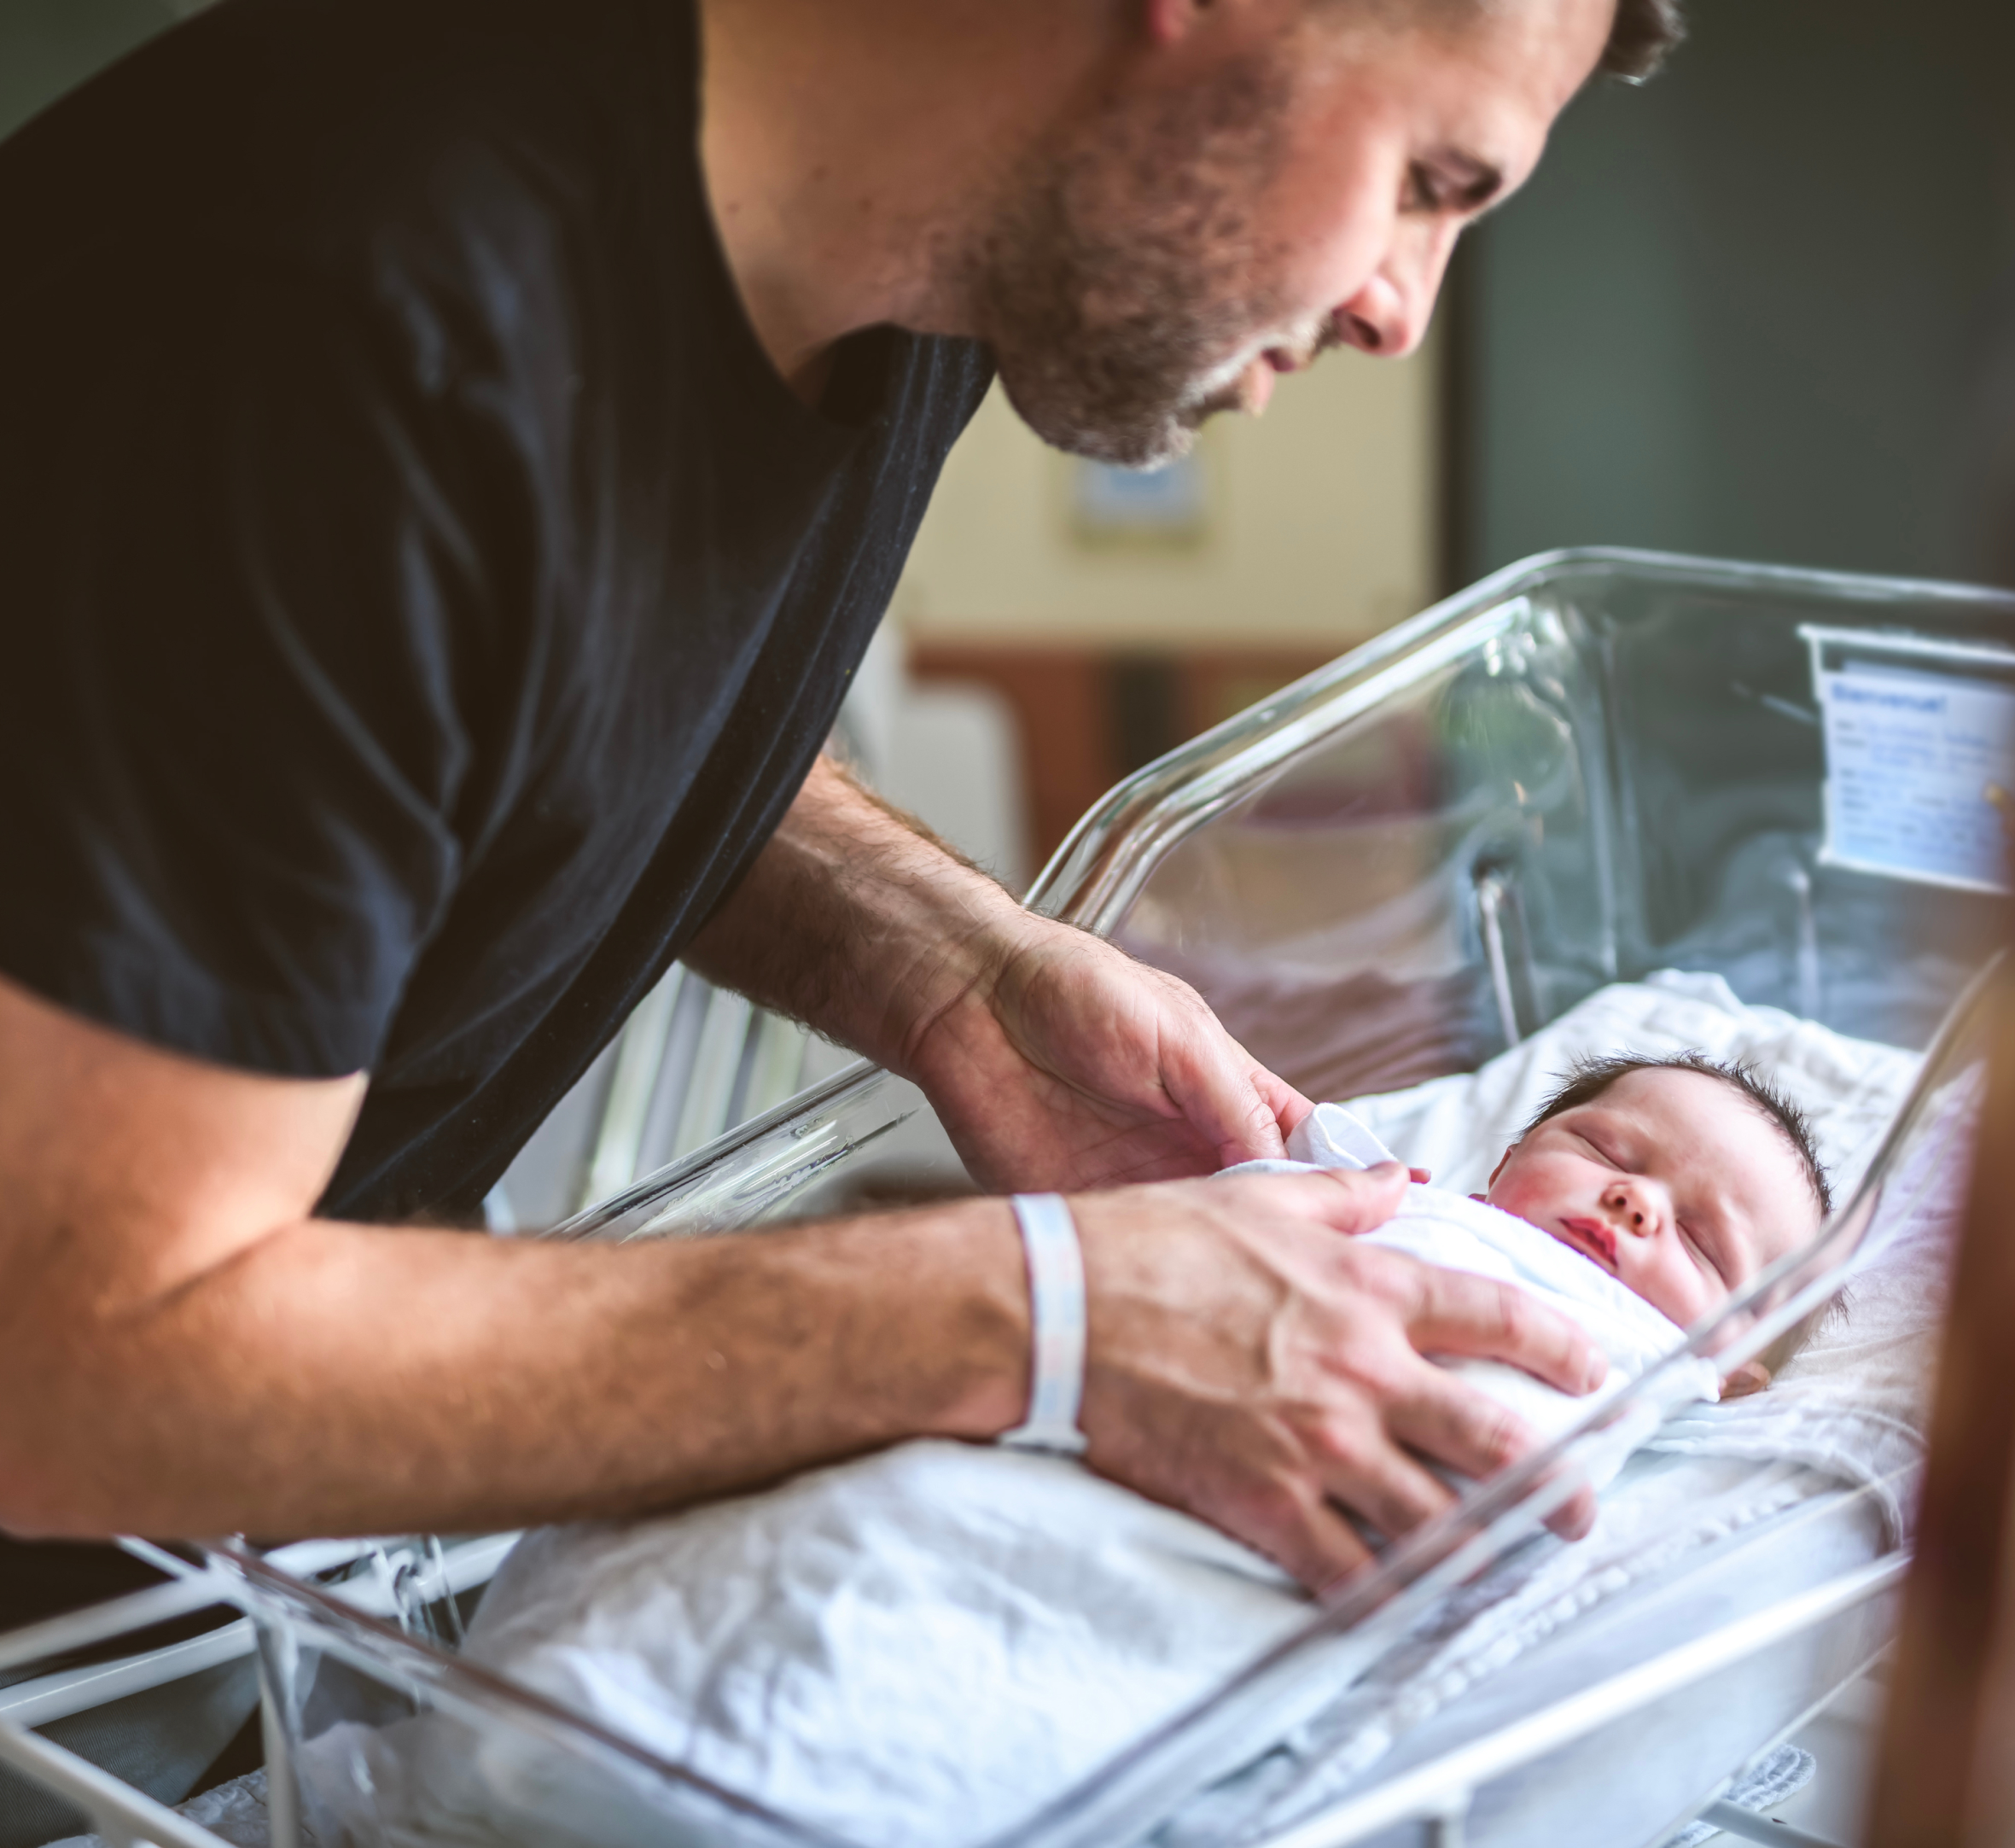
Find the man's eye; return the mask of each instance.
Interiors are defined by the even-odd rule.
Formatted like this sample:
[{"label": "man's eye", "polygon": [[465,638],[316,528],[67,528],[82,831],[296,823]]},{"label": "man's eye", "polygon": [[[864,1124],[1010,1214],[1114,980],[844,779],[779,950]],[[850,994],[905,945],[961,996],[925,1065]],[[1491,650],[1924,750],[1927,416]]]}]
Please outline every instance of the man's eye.
[{"label": "man's eye", "polygon": [[1449,197],[1438,175],[1423,162],[1412,162],[1409,166],[1402,207],[1406,211],[1418,213],[1438,213],[1448,209]]},{"label": "man's eye", "polygon": [[1502,195],[1505,189],[1502,170],[1488,162],[1456,154],[1438,158],[1418,160],[1409,163],[1402,201],[1403,209],[1425,214],[1459,216],[1467,219],[1483,210]]}]

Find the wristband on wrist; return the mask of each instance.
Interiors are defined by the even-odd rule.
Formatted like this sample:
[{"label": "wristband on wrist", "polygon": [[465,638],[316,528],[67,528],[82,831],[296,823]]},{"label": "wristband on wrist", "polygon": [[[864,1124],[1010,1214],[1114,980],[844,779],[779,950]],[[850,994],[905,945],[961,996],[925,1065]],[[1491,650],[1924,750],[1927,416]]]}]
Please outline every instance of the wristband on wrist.
[{"label": "wristband on wrist", "polygon": [[1086,1441],[1077,1423],[1084,1386],[1086,1336],[1086,1291],[1082,1256],[1074,1222],[1064,1199],[1055,1194],[1014,1196],[1010,1201],[1023,1239],[1031,1295],[1031,1388],[1026,1421],[999,1437],[998,1443],[1013,1448],[1075,1454],[1084,1451]]}]

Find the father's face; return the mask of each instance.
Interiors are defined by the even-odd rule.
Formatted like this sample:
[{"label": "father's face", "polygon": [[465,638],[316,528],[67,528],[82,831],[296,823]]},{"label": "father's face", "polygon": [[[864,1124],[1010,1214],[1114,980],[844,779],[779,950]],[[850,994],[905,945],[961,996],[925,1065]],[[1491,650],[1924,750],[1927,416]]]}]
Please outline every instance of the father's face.
[{"label": "father's face", "polygon": [[1220,410],[1263,408],[1278,373],[1297,370],[1332,344],[1398,356],[1420,341],[1457,232],[1482,207],[1522,183],[1535,164],[1553,119],[1593,70],[1609,32],[1615,0],[1476,0],[1474,12],[1444,0],[1375,12],[1350,0],[1246,0],[1213,7],[1189,0],[1150,0],[1156,41],[1092,107],[1063,125],[1013,186],[974,282],[980,330],[993,349],[1008,396],[1037,434],[1063,450],[1135,466],[1181,455],[1206,417]]}]

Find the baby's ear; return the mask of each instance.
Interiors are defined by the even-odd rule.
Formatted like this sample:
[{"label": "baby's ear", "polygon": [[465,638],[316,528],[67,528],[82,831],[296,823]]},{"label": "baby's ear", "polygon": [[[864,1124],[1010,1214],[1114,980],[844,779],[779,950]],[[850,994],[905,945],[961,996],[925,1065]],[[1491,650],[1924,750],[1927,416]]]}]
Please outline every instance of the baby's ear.
[{"label": "baby's ear", "polygon": [[1494,1184],[1518,1145],[1515,1143],[1505,1150],[1498,1163],[1492,1170],[1486,1184],[1487,1187]]},{"label": "baby's ear", "polygon": [[1771,1371],[1761,1361],[1752,1360],[1733,1369],[1721,1383],[1720,1396],[1723,1402],[1750,1396],[1767,1390],[1772,1383]]}]

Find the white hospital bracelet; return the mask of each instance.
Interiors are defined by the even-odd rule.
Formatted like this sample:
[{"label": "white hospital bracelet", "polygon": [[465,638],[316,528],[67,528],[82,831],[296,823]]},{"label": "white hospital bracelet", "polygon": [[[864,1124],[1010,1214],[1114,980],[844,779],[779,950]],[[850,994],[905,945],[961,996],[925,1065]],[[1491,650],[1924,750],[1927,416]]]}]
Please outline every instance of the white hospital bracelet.
[{"label": "white hospital bracelet", "polygon": [[998,1443],[1010,1447],[1074,1454],[1084,1450],[1086,1440],[1076,1424],[1084,1386],[1086,1333],[1086,1290],[1081,1252],[1073,1217],[1060,1195],[1016,1195],[1010,1200],[1022,1230],[1031,1293],[1031,1389],[1026,1422],[1000,1436]]}]

